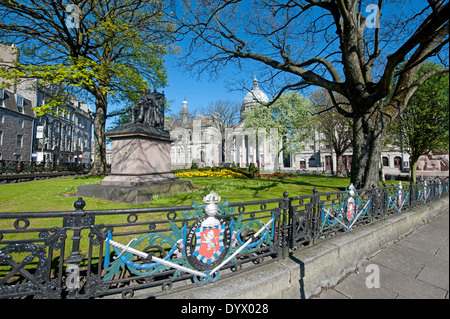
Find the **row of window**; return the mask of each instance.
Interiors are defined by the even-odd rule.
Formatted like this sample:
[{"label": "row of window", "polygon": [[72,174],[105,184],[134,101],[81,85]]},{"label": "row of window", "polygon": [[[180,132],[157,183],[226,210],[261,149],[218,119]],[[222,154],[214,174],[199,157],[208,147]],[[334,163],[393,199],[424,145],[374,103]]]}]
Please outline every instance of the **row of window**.
[{"label": "row of window", "polygon": [[[16,142],[17,140],[17,144],[16,144],[18,148],[22,148],[23,146],[23,135],[19,134],[17,136]],[[0,131],[0,146],[2,146],[3,145],[4,135],[3,131]]]},{"label": "row of window", "polygon": [[[23,160],[22,155],[23,154],[15,154],[14,157],[15,157],[15,161],[21,161]],[[2,153],[0,153],[0,160],[3,160]]]},{"label": "row of window", "polygon": [[[78,127],[83,128],[87,128],[89,124],[88,120],[80,117],[76,117],[74,113],[66,110],[64,109],[61,113],[61,117],[67,120],[72,120]],[[18,110],[18,112],[23,114],[24,112],[24,97],[19,94],[17,94],[16,99],[16,103]],[[0,106],[3,106],[3,101],[5,98],[5,91],[2,87],[2,89],[0,89]],[[43,104],[46,101],[42,101]],[[2,120],[1,124],[2,122],[3,124],[3,118]]]}]

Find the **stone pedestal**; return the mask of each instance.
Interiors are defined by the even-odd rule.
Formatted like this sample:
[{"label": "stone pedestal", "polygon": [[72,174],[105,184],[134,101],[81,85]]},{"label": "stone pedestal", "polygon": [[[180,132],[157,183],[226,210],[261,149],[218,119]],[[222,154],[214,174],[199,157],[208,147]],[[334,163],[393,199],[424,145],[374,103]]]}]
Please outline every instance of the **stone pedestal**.
[{"label": "stone pedestal", "polygon": [[190,181],[181,181],[170,171],[171,163],[170,156],[171,140],[168,132],[145,124],[137,123],[129,123],[105,134],[112,139],[112,160],[111,173],[101,181],[99,185],[87,185],[78,187],[78,195],[88,197],[96,196],[105,199],[131,203],[137,203],[149,201],[153,195],[162,193],[169,195],[179,192],[192,190],[193,186]]}]

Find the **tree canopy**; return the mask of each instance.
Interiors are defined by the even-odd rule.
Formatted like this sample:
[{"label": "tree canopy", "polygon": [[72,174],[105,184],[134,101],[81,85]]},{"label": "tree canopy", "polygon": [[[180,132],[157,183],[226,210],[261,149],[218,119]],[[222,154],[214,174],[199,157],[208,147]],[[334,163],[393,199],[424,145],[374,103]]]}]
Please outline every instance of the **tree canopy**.
[{"label": "tree canopy", "polygon": [[[80,0],[69,3],[53,0],[32,1],[0,0],[0,28],[4,31],[2,35],[6,41],[15,43],[20,49],[20,61],[12,67],[0,68],[0,77],[8,79],[38,78],[44,83],[63,83],[71,93],[91,98],[95,101],[94,134],[95,150],[94,173],[104,173],[106,169],[105,144],[105,121],[109,99],[134,102],[144,91],[146,87],[160,88],[166,85],[167,71],[164,65],[164,57],[170,50],[172,26],[166,19],[164,1],[119,0],[103,1]],[[38,115],[53,111],[60,101],[54,98],[50,103],[35,109]]]},{"label": "tree canopy", "polygon": [[[413,182],[416,182],[416,168],[418,160],[421,155],[427,155],[433,152],[449,151],[449,73],[437,75],[429,79],[420,87],[410,99],[408,105],[401,113],[396,120],[392,122],[388,130],[388,143],[401,147],[407,151],[411,157],[411,175]],[[434,63],[424,63],[419,72],[418,76],[430,71],[439,69],[442,67]]]}]

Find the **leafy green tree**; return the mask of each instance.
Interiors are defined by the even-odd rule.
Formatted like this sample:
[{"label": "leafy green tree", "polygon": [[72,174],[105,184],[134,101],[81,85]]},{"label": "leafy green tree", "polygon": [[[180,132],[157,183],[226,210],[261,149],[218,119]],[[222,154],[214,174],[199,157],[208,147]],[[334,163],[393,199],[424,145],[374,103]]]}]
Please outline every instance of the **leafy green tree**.
[{"label": "leafy green tree", "polygon": [[[5,17],[0,23],[7,41],[17,43],[21,50],[20,61],[11,68],[0,68],[0,76],[8,80],[28,78],[38,78],[43,83],[51,83],[65,84],[73,94],[83,94],[95,101],[94,124],[94,137],[95,149],[93,174],[101,174],[106,172],[106,154],[105,125],[109,101],[136,101],[147,87],[159,88],[165,86],[167,74],[164,64],[164,55],[168,53],[172,32],[171,24],[165,20],[164,1],[120,0],[101,1],[77,0],[68,2],[53,0],[30,1],[0,0],[0,16]],[[35,109],[37,115],[55,111],[61,102],[61,97],[56,97],[45,105]]]},{"label": "leafy green tree", "polygon": [[[411,98],[406,108],[389,127],[388,132],[388,140],[390,144],[406,149],[411,158],[411,178],[414,183],[416,182],[416,169],[418,160],[420,156],[429,154],[438,151],[449,151],[449,76],[447,72],[442,74],[438,74],[428,79],[416,92]],[[438,70],[442,67],[433,63],[424,63],[419,71],[418,76],[434,70]]]},{"label": "leafy green tree", "polygon": [[244,111],[243,117],[244,117],[245,128],[255,129],[257,133],[259,129],[265,129],[268,134],[272,128],[277,129],[277,143],[275,163],[275,167],[278,167],[278,158],[283,151],[285,155],[292,153],[296,154],[302,151],[305,146],[305,142],[311,138],[314,130],[315,119],[313,115],[314,110],[309,100],[303,97],[298,92],[292,91],[280,96],[278,100],[268,106],[261,104],[250,108]]}]

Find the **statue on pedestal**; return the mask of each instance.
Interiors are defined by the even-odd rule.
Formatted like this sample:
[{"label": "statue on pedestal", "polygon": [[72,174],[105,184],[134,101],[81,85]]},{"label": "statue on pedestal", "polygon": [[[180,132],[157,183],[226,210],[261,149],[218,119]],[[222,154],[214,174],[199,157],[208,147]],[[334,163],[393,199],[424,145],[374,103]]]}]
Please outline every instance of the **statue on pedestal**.
[{"label": "statue on pedestal", "polygon": [[153,127],[158,128],[164,128],[164,119],[165,97],[164,93],[158,93],[155,89],[152,93],[148,87],[145,91],[145,95],[141,96],[136,104],[132,106],[131,111],[131,123],[139,123],[146,124]]},{"label": "statue on pedestal", "polygon": [[79,196],[95,197],[104,199],[129,203],[138,203],[150,201],[155,194],[173,194],[178,192],[194,190],[191,181],[181,180],[171,172],[171,164],[170,153],[172,140],[168,131],[164,131],[164,118],[165,98],[164,93],[152,92],[147,88],[145,93],[131,109],[131,119],[130,123],[119,126],[105,134],[111,139],[111,173],[102,180],[99,184],[78,186],[78,192]]}]

